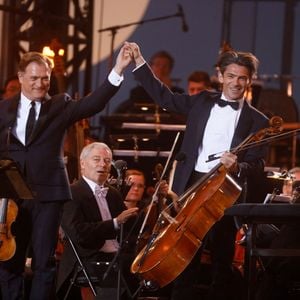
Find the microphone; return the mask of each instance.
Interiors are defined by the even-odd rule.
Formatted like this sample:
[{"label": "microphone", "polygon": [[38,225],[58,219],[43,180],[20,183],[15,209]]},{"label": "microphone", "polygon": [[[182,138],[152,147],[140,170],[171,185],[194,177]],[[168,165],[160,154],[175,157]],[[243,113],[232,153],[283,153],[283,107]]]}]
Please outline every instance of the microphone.
[{"label": "microphone", "polygon": [[178,4],[177,7],[178,5],[178,16],[181,17],[182,23],[182,31],[184,32],[188,32],[189,28],[186,22],[185,16],[182,5]]},{"label": "microphone", "polygon": [[127,162],[123,160],[119,160],[115,161],[112,161],[112,165],[115,169],[117,173],[117,181],[116,179],[117,188],[120,189],[123,184],[124,180],[123,181],[124,174],[124,170],[128,169],[127,168]]}]

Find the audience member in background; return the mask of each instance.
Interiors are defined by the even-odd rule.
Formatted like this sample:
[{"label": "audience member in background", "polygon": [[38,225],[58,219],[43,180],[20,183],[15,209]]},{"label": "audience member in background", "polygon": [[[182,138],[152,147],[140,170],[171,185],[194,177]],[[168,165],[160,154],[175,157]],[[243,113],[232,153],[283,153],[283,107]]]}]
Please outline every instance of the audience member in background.
[{"label": "audience member in background", "polygon": [[[62,221],[62,228],[70,237],[77,248],[79,257],[83,260],[89,271],[91,276],[99,277],[100,281],[102,275],[101,270],[97,270],[96,261],[112,261],[118,249],[119,245],[117,237],[121,224],[123,224],[131,217],[135,216],[137,212],[138,208],[132,208],[126,209],[119,191],[106,183],[111,170],[112,157],[112,153],[110,149],[106,144],[95,142],[84,147],[80,156],[81,178],[71,186],[73,201],[67,202],[64,206]],[[60,261],[57,284],[57,290],[59,290],[65,282],[69,283],[68,279],[75,269],[77,260],[68,240]],[[89,288],[82,288],[82,295],[83,299],[93,299],[93,296]],[[114,268],[110,271],[114,272]]]},{"label": "audience member in background", "polygon": [[208,90],[211,89],[211,83],[210,78],[208,73],[204,71],[195,71],[189,75],[188,80],[188,91],[187,91],[190,96],[194,95],[204,90]]},{"label": "audience member in background", "polygon": [[[169,87],[172,92],[177,93],[183,93],[184,91],[183,89],[173,84],[171,77],[171,73],[174,66],[174,58],[166,51],[159,51],[152,56],[150,60],[150,66],[152,70],[156,77],[162,81],[165,85]],[[153,100],[149,94],[145,90],[140,84],[130,91],[130,95],[128,100],[121,104],[117,110],[117,112],[126,113],[136,112],[140,112],[139,104],[155,104]]]},{"label": "audience member in background", "polygon": [[4,86],[4,90],[1,98],[4,99],[10,98],[11,97],[21,92],[21,86],[17,75],[14,76],[7,79]]}]

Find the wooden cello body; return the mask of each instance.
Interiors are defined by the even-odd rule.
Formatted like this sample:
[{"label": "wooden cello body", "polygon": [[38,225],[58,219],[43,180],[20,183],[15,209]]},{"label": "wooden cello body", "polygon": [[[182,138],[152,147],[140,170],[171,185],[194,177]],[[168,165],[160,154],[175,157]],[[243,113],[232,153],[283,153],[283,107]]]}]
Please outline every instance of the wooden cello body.
[{"label": "wooden cello body", "polygon": [[[218,221],[224,214],[224,210],[232,205],[236,201],[240,194],[242,189],[227,173],[225,168],[220,164],[204,181],[199,184],[195,184],[188,192],[188,196],[183,206],[175,219],[170,217],[165,220],[163,214],[159,217],[164,225],[163,229],[158,228],[154,228],[153,234],[148,243],[135,259],[131,267],[132,272],[141,276],[146,281],[150,281],[155,287],[163,287],[175,279],[188,265],[198,250],[202,243],[203,238],[216,221]],[[159,220],[156,226],[160,227]],[[186,193],[182,197],[186,198]],[[165,226],[166,221],[169,225]]]}]

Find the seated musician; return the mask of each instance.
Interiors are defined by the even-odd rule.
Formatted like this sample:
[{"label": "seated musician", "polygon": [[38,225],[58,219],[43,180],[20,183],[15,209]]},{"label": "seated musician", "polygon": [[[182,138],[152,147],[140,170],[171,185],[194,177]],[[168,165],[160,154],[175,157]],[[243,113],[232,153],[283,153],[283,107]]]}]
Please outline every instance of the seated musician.
[{"label": "seated musician", "polygon": [[[132,224],[132,229],[126,238],[124,250],[131,255],[136,256],[146,244],[156,223],[160,210],[165,209],[166,205],[170,204],[170,201],[177,201],[177,196],[171,191],[169,191],[169,186],[165,180],[162,180],[158,188],[157,195],[158,195],[157,199],[153,199],[146,192],[146,179],[144,174],[141,170],[135,169],[127,169],[125,175],[125,180],[127,187],[125,187],[124,202],[127,208],[139,207],[140,211],[137,217],[130,219],[128,223]],[[145,290],[141,291],[140,296],[157,297],[168,297],[170,294],[170,287],[169,287],[155,291],[151,291]],[[152,208],[149,213],[148,217],[143,228],[142,227],[152,199],[154,201]]]},{"label": "seated musician", "polygon": [[[70,237],[77,248],[79,256],[86,266],[91,276],[99,277],[101,284],[101,277],[103,273],[98,274],[94,263],[98,261],[111,261],[118,249],[119,245],[117,237],[121,224],[126,223],[128,219],[136,215],[138,208],[132,208],[126,209],[119,191],[113,187],[107,184],[107,179],[110,173],[112,160],[112,153],[110,149],[106,144],[95,142],[84,147],[80,155],[81,178],[71,186],[73,200],[65,204],[62,219],[62,228]],[[61,289],[63,284],[69,285],[68,279],[76,267],[76,257],[68,241],[60,261],[57,284],[57,292]],[[90,289],[83,289],[82,294],[83,299],[94,299]]]}]

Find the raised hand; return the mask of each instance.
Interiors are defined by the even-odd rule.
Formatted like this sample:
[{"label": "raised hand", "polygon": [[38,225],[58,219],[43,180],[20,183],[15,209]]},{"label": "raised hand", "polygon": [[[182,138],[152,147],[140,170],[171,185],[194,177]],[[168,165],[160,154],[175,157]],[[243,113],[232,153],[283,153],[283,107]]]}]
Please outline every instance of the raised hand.
[{"label": "raised hand", "polygon": [[145,61],[142,55],[139,47],[136,43],[132,42],[125,42],[124,44],[129,50],[130,54],[132,58],[135,62],[136,66],[138,66],[144,63],[145,63]]},{"label": "raised hand", "polygon": [[122,48],[121,48],[116,60],[116,63],[114,67],[115,72],[116,72],[120,75],[122,75],[127,66],[131,63],[132,59],[131,52],[131,50],[125,43]]}]

